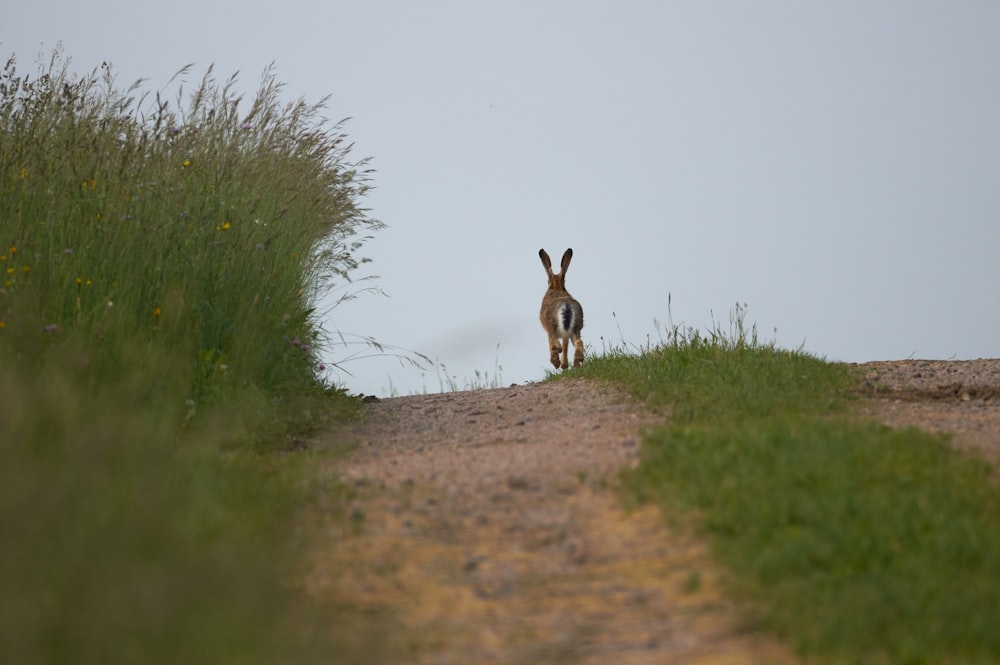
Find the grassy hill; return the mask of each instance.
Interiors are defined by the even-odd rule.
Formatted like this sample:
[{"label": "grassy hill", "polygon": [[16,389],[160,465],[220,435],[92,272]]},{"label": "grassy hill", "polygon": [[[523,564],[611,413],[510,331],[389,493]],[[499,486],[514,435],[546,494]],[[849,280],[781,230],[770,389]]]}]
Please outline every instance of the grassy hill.
[{"label": "grassy hill", "polygon": [[1000,494],[987,461],[952,451],[944,437],[914,429],[894,430],[857,415],[855,390],[861,381],[845,366],[759,342],[755,331],[744,328],[743,309],[736,307],[729,331],[716,326],[707,333],[674,329],[663,343],[636,353],[611,352],[584,365],[572,375],[614,381],[651,404],[669,409],[669,422],[646,436],[640,468],[627,474],[627,486],[638,500],[659,502],[667,516],[693,509],[720,560],[732,570],[731,590],[754,608],[756,620],[791,644],[812,663],[991,663],[1000,661]]}]

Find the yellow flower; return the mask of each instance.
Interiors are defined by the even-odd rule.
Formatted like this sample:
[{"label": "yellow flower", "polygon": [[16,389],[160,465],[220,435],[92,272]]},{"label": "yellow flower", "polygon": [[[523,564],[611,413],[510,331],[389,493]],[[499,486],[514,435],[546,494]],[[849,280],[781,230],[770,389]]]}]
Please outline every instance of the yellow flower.
[{"label": "yellow flower", "polygon": [[21,269],[24,274],[28,274],[30,271],[30,266],[26,265],[23,265]]},{"label": "yellow flower", "polygon": [[228,230],[232,227],[231,226],[230,222],[226,221],[225,221],[216,227],[217,232],[218,231],[224,231]]},{"label": "yellow flower", "polygon": [[155,309],[154,307],[153,313],[154,317],[158,317],[162,315],[162,311],[160,307],[156,307]]},{"label": "yellow flower", "polygon": [[2,321],[0,321],[0,329],[4,329],[6,327],[6,323]]},{"label": "yellow flower", "polygon": [[10,267],[6,269],[6,274],[10,275],[14,273],[15,271],[16,270],[12,267]]},{"label": "yellow flower", "polygon": [[8,251],[10,255],[12,255],[16,254],[17,250],[16,246],[11,246]]},{"label": "yellow flower", "polygon": [[76,285],[78,286],[82,285],[83,281],[82,278],[77,277],[75,280]]},{"label": "yellow flower", "polygon": [[19,174],[21,179],[23,179],[27,177],[28,173],[27,169],[23,168],[22,167]]}]

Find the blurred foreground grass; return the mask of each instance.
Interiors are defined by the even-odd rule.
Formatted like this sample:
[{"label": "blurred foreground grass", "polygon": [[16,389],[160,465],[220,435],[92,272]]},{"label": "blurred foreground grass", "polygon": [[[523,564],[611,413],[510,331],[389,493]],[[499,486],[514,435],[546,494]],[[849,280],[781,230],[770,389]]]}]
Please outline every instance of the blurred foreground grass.
[{"label": "blurred foreground grass", "polygon": [[718,556],[734,574],[731,589],[754,608],[758,622],[798,649],[808,662],[881,664],[916,663],[1000,663],[1000,493],[986,461],[949,449],[945,438],[913,429],[896,431],[855,415],[853,391],[858,379],[846,366],[759,342],[755,329],[744,328],[745,306],[736,306],[729,331],[716,324],[707,333],[674,328],[661,343],[630,354],[615,349],[589,361],[571,375],[615,381],[652,405],[669,407],[670,421],[646,436],[640,467],[626,474],[626,484],[638,499],[660,502],[668,516],[682,506],[697,511]]},{"label": "blurred foreground grass", "polygon": [[[4,376],[0,385],[0,543],[0,652],[7,663],[206,663],[285,662],[285,656],[304,660],[309,643],[298,638],[296,603],[294,588],[288,584],[297,561],[291,525],[301,496],[301,456],[257,453],[250,450],[220,451],[219,443],[231,434],[224,419],[179,433],[176,410],[159,408],[138,397],[146,375],[128,377],[90,392],[63,372],[51,371],[36,375]],[[155,361],[148,370],[170,372]]]},{"label": "blurred foreground grass", "polygon": [[325,289],[349,282],[364,232],[380,227],[359,205],[369,178],[363,162],[350,162],[345,135],[321,117],[323,104],[280,103],[281,85],[266,71],[255,99],[247,101],[234,94],[234,78],[218,85],[211,73],[173,102],[141,92],[140,83],[122,92],[108,66],[80,76],[58,52],[34,74],[21,75],[12,56],[0,76],[0,663],[259,663],[328,661],[337,626],[301,595],[302,561],[293,519],[308,499],[304,480],[311,453],[286,454],[289,441],[354,412],[354,400],[320,380],[328,369],[317,354],[325,339],[313,306]]}]

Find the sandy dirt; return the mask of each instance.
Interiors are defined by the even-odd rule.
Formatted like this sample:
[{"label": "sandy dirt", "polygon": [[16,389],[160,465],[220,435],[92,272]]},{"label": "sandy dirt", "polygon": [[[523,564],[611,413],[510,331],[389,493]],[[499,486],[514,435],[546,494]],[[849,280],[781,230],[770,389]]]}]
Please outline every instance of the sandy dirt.
[{"label": "sandy dirt", "polygon": [[[330,520],[327,543],[316,551],[308,584],[309,593],[347,603],[359,616],[392,617],[394,627],[384,635],[387,662],[441,664],[581,663],[660,664],[796,663],[787,646],[753,626],[747,611],[724,596],[725,572],[713,562],[705,545],[680,515],[666,519],[655,506],[628,507],[617,487],[618,470],[637,464],[642,429],[668,419],[669,413],[654,414],[609,387],[568,380],[507,388],[385,399],[368,405],[365,421],[336,436],[356,442],[355,451],[329,469],[329,477],[346,488],[348,520]],[[865,364],[859,370],[871,414],[893,426],[916,426],[954,433],[954,444],[995,455],[1000,449],[1000,360],[963,362],[913,361]]]},{"label": "sandy dirt", "polygon": [[931,431],[948,433],[952,444],[960,448],[974,451],[1000,463],[1000,360],[981,359],[969,361],[912,360],[867,363],[856,366],[865,373],[862,393],[870,397],[869,412],[885,423],[895,427],[916,427]]}]

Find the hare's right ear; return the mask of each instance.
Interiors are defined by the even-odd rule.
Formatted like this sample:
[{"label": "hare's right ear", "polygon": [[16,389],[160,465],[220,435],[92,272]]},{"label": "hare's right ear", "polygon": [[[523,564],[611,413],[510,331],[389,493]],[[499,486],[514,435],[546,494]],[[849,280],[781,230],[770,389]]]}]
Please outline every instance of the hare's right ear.
[{"label": "hare's right ear", "polygon": [[539,256],[541,260],[543,266],[547,272],[547,273],[551,274],[551,261],[549,256],[544,249],[539,249]]},{"label": "hare's right ear", "polygon": [[568,248],[565,252],[561,260],[561,271],[563,274],[567,272],[571,260],[573,255],[573,251],[572,248]]}]

